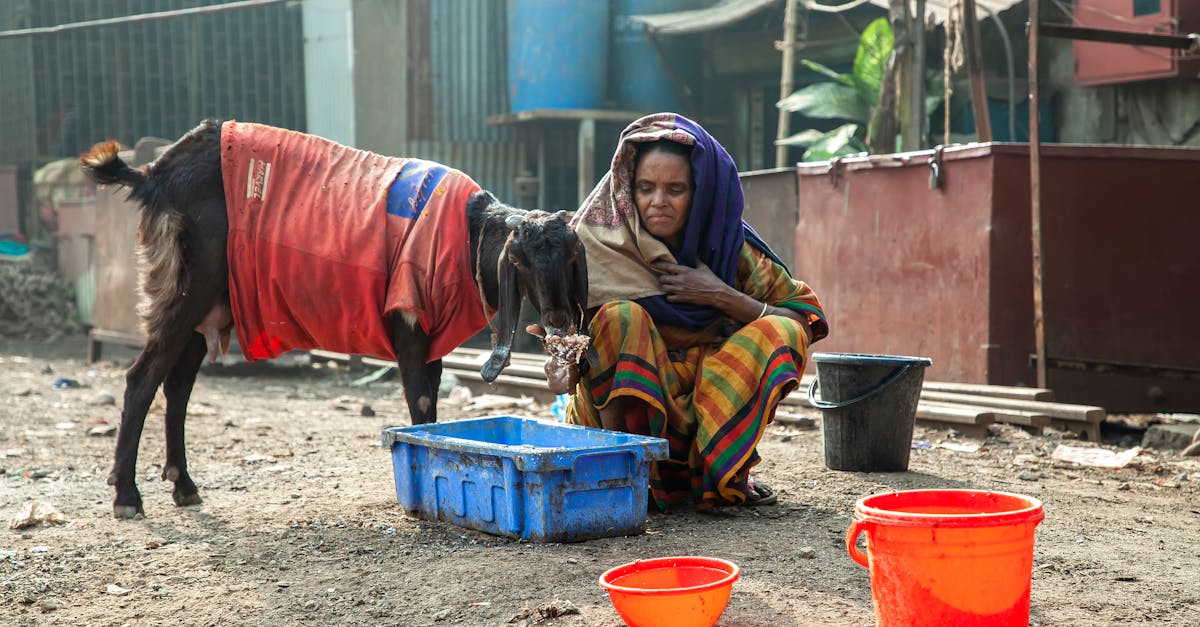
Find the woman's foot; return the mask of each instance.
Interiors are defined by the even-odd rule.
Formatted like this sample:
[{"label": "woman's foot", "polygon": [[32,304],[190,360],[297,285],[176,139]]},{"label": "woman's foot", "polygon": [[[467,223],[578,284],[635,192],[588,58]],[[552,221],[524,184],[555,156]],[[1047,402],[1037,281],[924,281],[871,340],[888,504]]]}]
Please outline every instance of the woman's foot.
[{"label": "woman's foot", "polygon": [[749,507],[771,505],[778,503],[778,495],[773,489],[764,483],[756,481],[752,476],[747,479],[746,500],[739,505]]}]

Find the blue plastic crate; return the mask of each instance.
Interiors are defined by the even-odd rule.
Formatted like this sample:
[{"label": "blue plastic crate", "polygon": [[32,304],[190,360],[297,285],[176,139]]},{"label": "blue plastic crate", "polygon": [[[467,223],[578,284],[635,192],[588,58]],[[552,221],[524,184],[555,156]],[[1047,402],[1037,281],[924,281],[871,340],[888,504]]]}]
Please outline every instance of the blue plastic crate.
[{"label": "blue plastic crate", "polygon": [[494,416],[383,430],[383,447],[391,449],[398,500],[408,515],[429,520],[441,520],[485,532],[530,541],[576,541],[594,538],[643,533],[647,514],[649,462],[668,458],[668,446],[664,439],[511,416]]}]

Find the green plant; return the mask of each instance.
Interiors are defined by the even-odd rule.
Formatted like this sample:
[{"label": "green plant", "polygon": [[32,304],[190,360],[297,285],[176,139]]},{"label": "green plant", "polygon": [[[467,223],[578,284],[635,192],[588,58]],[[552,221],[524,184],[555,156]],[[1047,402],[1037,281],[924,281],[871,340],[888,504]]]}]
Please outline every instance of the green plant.
[{"label": "green plant", "polygon": [[[883,116],[890,112],[879,110],[880,96],[887,67],[893,49],[894,35],[886,18],[879,18],[869,24],[861,36],[850,73],[844,74],[810,60],[802,60],[803,65],[833,80],[811,84],[798,90],[779,102],[776,106],[787,111],[801,113],[811,118],[842,120],[848,122],[829,131],[806,130],[781,140],[779,144],[806,147],[801,161],[826,160],[838,156],[869,151],[866,138],[876,136]],[[927,116],[931,116],[942,102],[941,73],[926,70],[927,86],[925,101]]]},{"label": "green plant", "polygon": [[861,35],[853,64],[850,73],[840,73],[822,64],[806,59],[801,62],[812,70],[832,79],[803,87],[782,100],[776,105],[781,109],[802,114],[812,118],[845,120],[849,122],[828,131],[806,130],[781,140],[782,144],[806,147],[802,161],[823,160],[842,155],[867,151],[866,138],[871,130],[874,110],[878,107],[883,79],[893,46],[894,35],[886,18],[879,18],[870,23]]}]

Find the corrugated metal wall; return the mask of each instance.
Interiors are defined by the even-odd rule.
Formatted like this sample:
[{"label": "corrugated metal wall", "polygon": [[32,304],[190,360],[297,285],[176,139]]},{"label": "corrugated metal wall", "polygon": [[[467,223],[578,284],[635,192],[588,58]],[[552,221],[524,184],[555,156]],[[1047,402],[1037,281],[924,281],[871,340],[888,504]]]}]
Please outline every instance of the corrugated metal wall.
[{"label": "corrugated metal wall", "polygon": [[[0,83],[22,82],[27,74],[32,76],[32,87],[18,103],[5,102],[5,127],[11,126],[6,111],[32,109],[34,139],[4,157],[6,161],[41,162],[75,155],[96,142],[112,136],[130,145],[146,134],[174,138],[192,128],[203,116],[231,117],[304,129],[303,55],[299,7],[283,4],[204,15],[85,29],[11,40],[0,51],[29,46],[29,55],[5,56],[0,66]],[[31,3],[6,0],[0,14],[0,28],[42,27],[167,10],[212,5],[208,0],[37,0]]]},{"label": "corrugated metal wall", "polygon": [[[17,164],[25,161],[36,152],[36,125],[33,103],[33,59],[32,40],[28,38],[12,38],[0,40],[0,163]],[[29,27],[32,0],[7,0],[0,4],[0,29],[15,29]]]},{"label": "corrugated metal wall", "polygon": [[512,128],[487,125],[487,116],[507,112],[506,73],[505,3],[497,0],[357,0],[354,5],[356,56],[356,118],[358,147],[382,153],[434,160],[462,170],[506,202],[515,204],[513,180],[522,170],[525,158],[524,145]]}]

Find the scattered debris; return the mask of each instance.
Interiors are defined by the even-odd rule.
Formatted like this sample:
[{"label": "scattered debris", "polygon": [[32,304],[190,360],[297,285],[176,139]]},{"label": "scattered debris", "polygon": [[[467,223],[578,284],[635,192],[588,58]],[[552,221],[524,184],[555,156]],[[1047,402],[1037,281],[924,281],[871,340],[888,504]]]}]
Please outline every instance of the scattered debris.
[{"label": "scattered debris", "polygon": [[94,406],[110,406],[116,404],[116,400],[113,394],[106,392],[102,392],[97,394],[87,401],[88,404]]},{"label": "scattered debris", "polygon": [[555,600],[534,608],[525,607],[508,620],[509,624],[524,621],[529,624],[563,616],[581,613],[570,601],[555,599]]},{"label": "scattered debris", "polygon": [[75,290],[71,283],[50,268],[44,268],[39,264],[26,264],[0,263],[0,337],[13,337],[40,338],[58,337],[66,333],[78,333],[82,327],[75,310]]},{"label": "scattered debris", "polygon": [[364,417],[372,417],[376,416],[376,413],[370,405],[363,404],[360,409],[360,415]]},{"label": "scattered debris", "polygon": [[55,380],[51,386],[55,389],[74,389],[83,387],[83,384],[74,379],[63,377]]},{"label": "scattered debris", "polygon": [[116,435],[117,427],[106,422],[102,422],[89,429],[87,435],[93,437],[106,437]]},{"label": "scattered debris", "polygon": [[461,406],[468,404],[472,399],[473,395],[470,389],[465,386],[459,385],[453,388],[449,393],[447,398],[450,403]]},{"label": "scattered debris", "polygon": [[805,559],[813,559],[817,557],[816,549],[810,546],[803,546],[798,551],[798,557]]},{"label": "scattered debris", "polygon": [[36,526],[40,524],[64,524],[66,520],[63,514],[53,505],[43,501],[28,501],[12,519],[9,525],[10,529],[17,530]]},{"label": "scattered debris", "polygon": [[528,407],[534,403],[534,398],[523,396],[519,398],[500,395],[485,394],[473,398],[463,408],[473,411],[486,411],[516,407],[522,408]]},{"label": "scattered debris", "polygon": [[372,373],[355,380],[351,384],[352,386],[361,387],[377,381],[381,379],[391,371],[395,366],[384,366],[379,368]]},{"label": "scattered debris", "polygon": [[943,442],[937,445],[938,447],[957,452],[966,453],[973,453],[978,452],[981,448],[979,444],[971,443]]},{"label": "scattered debris", "polygon": [[106,588],[106,593],[110,595],[119,596],[123,596],[128,594],[132,591],[117,584],[113,583],[114,584],[108,584]]},{"label": "scattered debris", "polygon": [[1141,447],[1134,447],[1118,453],[1107,449],[1073,447],[1059,444],[1050,456],[1053,460],[1069,462],[1087,466],[1116,469],[1123,468],[1141,452]]}]

